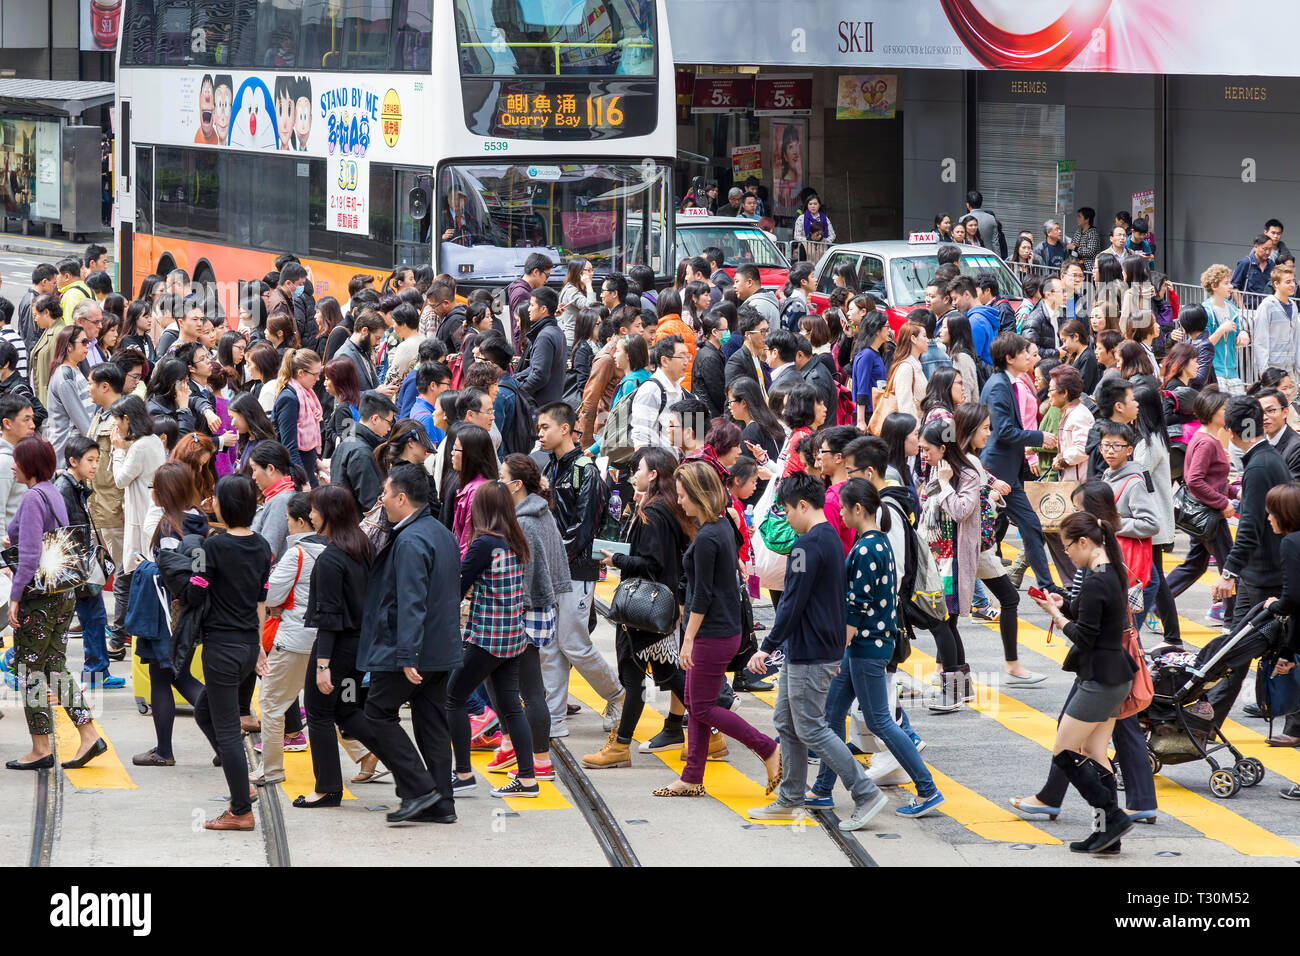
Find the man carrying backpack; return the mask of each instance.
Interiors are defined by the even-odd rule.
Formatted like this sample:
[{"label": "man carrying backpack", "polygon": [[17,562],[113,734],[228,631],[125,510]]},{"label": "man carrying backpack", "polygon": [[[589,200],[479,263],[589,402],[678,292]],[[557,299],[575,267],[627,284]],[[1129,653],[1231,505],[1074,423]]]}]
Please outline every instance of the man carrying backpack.
[{"label": "man carrying backpack", "polygon": [[474,347],[481,359],[497,366],[502,372],[493,406],[494,422],[502,437],[498,452],[502,460],[510,453],[529,454],[535,445],[534,431],[535,405],[531,397],[512,375],[510,366],[515,353],[501,332],[493,330],[484,334]]},{"label": "man carrying backpack", "polygon": [[999,221],[995,215],[982,208],[983,198],[979,190],[969,190],[965,202],[968,213],[976,219],[983,246],[998,253],[999,258],[1005,260],[1007,256],[1007,243]]},{"label": "man carrying backpack", "polygon": [[568,557],[573,590],[566,594],[557,594],[557,637],[550,645],[540,648],[542,675],[551,717],[551,738],[568,736],[566,724],[570,667],[576,667],[582,676],[607,703],[604,712],[604,731],[609,732],[619,721],[625,692],[615,671],[593,646],[588,625],[589,614],[600,567],[592,555],[592,545],[607,509],[609,492],[594,463],[574,440],[575,413],[567,403],[559,401],[544,405],[538,413],[537,434],[542,450],[549,455],[543,474],[554,496],[553,511]]}]

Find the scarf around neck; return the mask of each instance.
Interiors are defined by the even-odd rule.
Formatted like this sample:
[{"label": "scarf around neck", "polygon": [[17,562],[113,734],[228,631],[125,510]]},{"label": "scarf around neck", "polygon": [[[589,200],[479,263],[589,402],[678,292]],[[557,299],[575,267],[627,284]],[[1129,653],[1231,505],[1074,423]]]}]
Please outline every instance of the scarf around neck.
[{"label": "scarf around neck", "polygon": [[297,443],[300,450],[319,451],[322,447],[321,424],[322,409],[318,398],[313,391],[304,387],[294,378],[290,378],[288,383],[293,389],[299,403],[299,412],[297,426]]}]

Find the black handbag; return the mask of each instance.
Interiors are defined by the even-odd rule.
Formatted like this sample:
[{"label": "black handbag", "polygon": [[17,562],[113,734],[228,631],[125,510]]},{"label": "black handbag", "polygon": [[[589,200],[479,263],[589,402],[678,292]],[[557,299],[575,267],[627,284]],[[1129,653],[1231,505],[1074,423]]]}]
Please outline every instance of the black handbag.
[{"label": "black handbag", "polygon": [[619,582],[610,604],[608,620],[625,628],[665,636],[675,631],[678,617],[678,604],[675,594],[667,586],[647,578],[629,578]]},{"label": "black handbag", "polygon": [[1173,499],[1176,529],[1198,539],[1212,538],[1217,532],[1222,516],[1220,512],[1195,498],[1185,484],[1180,484],[1174,494]]}]

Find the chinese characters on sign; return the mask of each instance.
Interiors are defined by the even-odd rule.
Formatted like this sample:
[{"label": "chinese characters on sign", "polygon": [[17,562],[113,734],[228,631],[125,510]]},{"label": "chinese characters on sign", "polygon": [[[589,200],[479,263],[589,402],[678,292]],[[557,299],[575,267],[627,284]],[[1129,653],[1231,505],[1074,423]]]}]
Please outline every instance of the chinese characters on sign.
[{"label": "chinese characters on sign", "polygon": [[369,235],[369,161],[365,158],[346,155],[329,156],[327,166],[327,190],[326,229],[333,231]]},{"label": "chinese characters on sign", "polygon": [[583,97],[567,93],[559,94],[514,92],[505,96],[498,121],[498,126],[510,128],[527,127],[541,129],[553,128],[557,129],[587,127],[618,127],[623,125],[624,115],[619,106],[621,95],[595,95]]}]

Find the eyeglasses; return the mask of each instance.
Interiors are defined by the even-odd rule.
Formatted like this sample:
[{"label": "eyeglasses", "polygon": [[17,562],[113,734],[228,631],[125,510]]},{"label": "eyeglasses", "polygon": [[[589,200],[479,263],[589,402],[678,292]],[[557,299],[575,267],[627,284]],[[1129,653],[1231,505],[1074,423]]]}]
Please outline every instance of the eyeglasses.
[{"label": "eyeglasses", "polygon": [[1122,451],[1131,448],[1132,446],[1126,443],[1110,443],[1104,442],[1100,444],[1101,451]]}]

